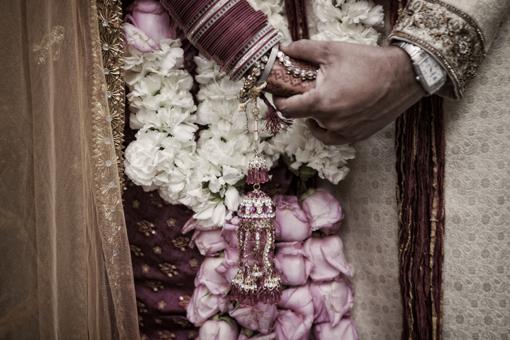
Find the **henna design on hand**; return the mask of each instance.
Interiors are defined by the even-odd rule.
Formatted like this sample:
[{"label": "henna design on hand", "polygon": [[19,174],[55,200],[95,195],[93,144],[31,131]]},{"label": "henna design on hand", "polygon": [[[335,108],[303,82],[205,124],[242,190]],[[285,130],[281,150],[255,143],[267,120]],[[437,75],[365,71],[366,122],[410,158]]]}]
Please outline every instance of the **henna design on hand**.
[{"label": "henna design on hand", "polygon": [[[266,91],[281,97],[286,97],[303,93],[315,87],[315,81],[305,80],[295,77],[288,73],[284,66],[278,62],[276,62],[273,67],[267,81]],[[293,60],[293,63],[299,66],[300,68],[309,70],[315,69],[312,65],[304,63],[300,61]]]}]

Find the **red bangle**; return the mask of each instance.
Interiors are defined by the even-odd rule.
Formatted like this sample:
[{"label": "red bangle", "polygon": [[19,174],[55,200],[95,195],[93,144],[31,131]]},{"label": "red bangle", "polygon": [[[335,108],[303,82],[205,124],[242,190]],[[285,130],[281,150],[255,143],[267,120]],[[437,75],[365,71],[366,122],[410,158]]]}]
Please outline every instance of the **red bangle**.
[{"label": "red bangle", "polygon": [[245,73],[255,61],[272,48],[280,39],[275,30],[267,22],[267,18],[263,13],[252,8],[246,0],[161,0],[162,4],[169,12],[172,17],[184,31],[189,40],[204,54],[214,60],[231,76],[237,79]]}]

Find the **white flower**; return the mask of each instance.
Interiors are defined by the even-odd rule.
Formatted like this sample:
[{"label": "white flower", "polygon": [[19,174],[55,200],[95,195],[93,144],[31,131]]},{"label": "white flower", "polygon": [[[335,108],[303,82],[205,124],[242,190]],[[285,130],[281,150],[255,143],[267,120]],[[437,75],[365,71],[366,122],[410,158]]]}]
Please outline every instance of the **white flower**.
[{"label": "white flower", "polygon": [[234,187],[230,186],[227,190],[225,194],[225,204],[230,211],[237,211],[240,201],[240,196],[238,190]]},{"label": "white flower", "polygon": [[195,63],[197,66],[197,74],[195,78],[199,84],[205,84],[209,83],[219,77],[223,77],[225,75],[219,73],[219,66],[214,62],[207,59],[203,55],[199,55],[194,58]]},{"label": "white flower", "polygon": [[168,74],[172,70],[175,68],[179,68],[183,66],[184,58],[184,51],[181,47],[180,40],[164,40],[160,42],[161,46],[161,51],[163,55],[160,65],[159,72],[164,75]]},{"label": "white flower", "polygon": [[155,74],[151,74],[145,76],[142,80],[136,83],[131,93],[132,96],[136,95],[141,96],[146,96],[151,98],[157,94],[161,89],[163,79],[159,76]]},{"label": "white flower", "polygon": [[331,41],[340,41],[375,45],[378,40],[379,34],[372,26],[381,25],[384,17],[382,6],[376,6],[370,1],[346,0],[337,0],[336,5],[330,0],[313,0],[313,9],[317,22],[317,34],[313,35],[312,39],[316,40]]},{"label": "white flower", "polygon": [[224,223],[227,216],[227,211],[225,205],[221,202],[217,202],[209,201],[204,203],[202,207],[200,207],[200,211],[193,215],[194,218],[198,220],[204,221],[206,226],[223,226]]},{"label": "white flower", "polygon": [[372,3],[367,1],[351,1],[342,1],[343,4],[340,4],[337,0],[337,6],[341,7],[343,13],[342,17],[342,21],[349,23],[357,24],[361,23],[370,26],[379,25],[383,23],[384,14],[383,11],[382,6],[376,6]]},{"label": "white flower", "polygon": [[160,162],[162,161],[161,152],[161,143],[165,138],[165,134],[158,131],[140,131],[137,135],[137,139],[128,145],[125,151],[125,169],[126,173],[135,184],[150,188],[154,183],[155,178],[160,170]]},{"label": "white flower", "polygon": [[292,126],[284,132],[277,135],[270,141],[264,144],[264,151],[270,154],[277,152],[276,150],[282,150],[293,162],[290,166],[296,170],[305,165],[317,171],[320,178],[326,179],[335,185],[348,174],[347,160],[354,158],[355,152],[353,148],[347,145],[335,146],[329,146],[324,144],[313,136],[303,120],[295,120]]}]

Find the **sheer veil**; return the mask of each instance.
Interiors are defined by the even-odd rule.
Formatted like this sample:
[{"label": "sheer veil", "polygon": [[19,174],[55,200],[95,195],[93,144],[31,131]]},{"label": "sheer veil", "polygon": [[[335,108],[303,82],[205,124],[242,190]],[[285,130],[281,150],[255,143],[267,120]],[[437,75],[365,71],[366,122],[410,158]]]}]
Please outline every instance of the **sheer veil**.
[{"label": "sheer veil", "polygon": [[0,339],[108,339],[112,338],[139,339],[131,264],[123,214],[120,188],[102,65],[95,0],[0,1],[1,32],[0,87],[1,120],[0,125],[0,198],[0,252]]}]

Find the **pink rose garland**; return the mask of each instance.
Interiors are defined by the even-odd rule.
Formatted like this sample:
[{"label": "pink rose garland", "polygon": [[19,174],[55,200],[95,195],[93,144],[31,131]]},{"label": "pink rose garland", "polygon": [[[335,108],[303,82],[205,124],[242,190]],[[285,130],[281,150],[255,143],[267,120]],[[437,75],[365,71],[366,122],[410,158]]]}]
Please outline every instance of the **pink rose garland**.
[{"label": "pink rose garland", "polygon": [[272,329],[276,318],[278,313],[277,307],[274,305],[260,303],[254,306],[240,306],[230,311],[230,316],[234,318],[239,324],[241,326],[248,329],[259,332],[263,334],[268,334]]},{"label": "pink rose garland", "polygon": [[312,231],[320,230],[324,233],[337,233],[340,223],[343,219],[343,212],[339,202],[331,193],[324,189],[318,189],[317,191],[303,199],[302,206],[310,224]]},{"label": "pink rose garland", "polygon": [[303,250],[303,244],[300,242],[281,242],[276,244],[276,248],[275,265],[281,274],[282,283],[289,286],[298,286],[306,284],[312,268],[312,263]]},{"label": "pink rose garland", "polygon": [[[276,207],[276,239],[280,241],[302,241],[310,237],[312,230],[308,218],[300,205],[297,196],[276,196],[274,200]],[[292,225],[292,228],[288,227]]]},{"label": "pink rose garland", "polygon": [[[343,250],[343,244],[337,233],[343,214],[341,207],[335,197],[325,190],[320,189],[300,199],[295,196],[275,196],[277,211],[276,223],[277,235],[275,265],[281,274],[283,282],[287,287],[283,292],[280,302],[275,306],[260,303],[254,306],[237,305],[228,301],[227,296],[230,282],[237,271],[238,255],[236,234],[238,219],[234,218],[224,225],[222,229],[210,229],[202,227],[194,220],[190,220],[184,228],[185,233],[194,230],[193,240],[200,251],[206,257],[195,280],[195,291],[187,308],[188,319],[200,328],[199,340],[226,339],[260,339],[304,340],[314,337],[319,340],[354,340],[358,337],[350,315],[353,304],[353,290],[347,278],[352,275],[352,268],[346,260]],[[228,322],[220,320],[228,318]],[[232,322],[236,326],[229,326]]]}]

